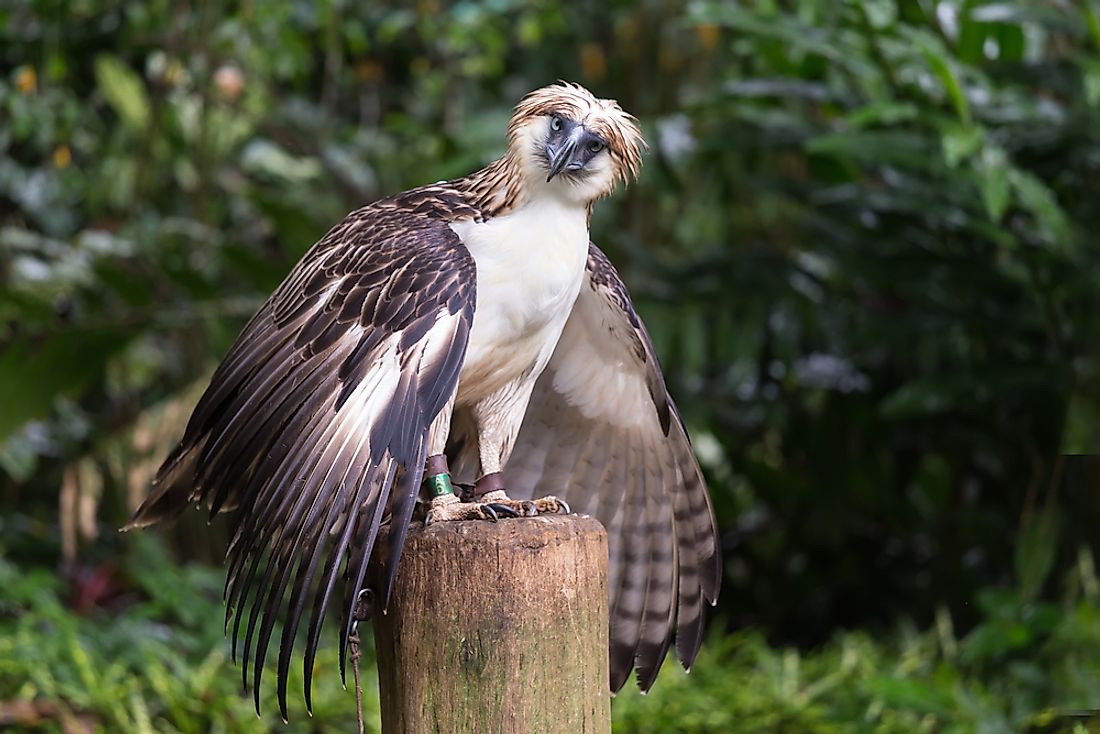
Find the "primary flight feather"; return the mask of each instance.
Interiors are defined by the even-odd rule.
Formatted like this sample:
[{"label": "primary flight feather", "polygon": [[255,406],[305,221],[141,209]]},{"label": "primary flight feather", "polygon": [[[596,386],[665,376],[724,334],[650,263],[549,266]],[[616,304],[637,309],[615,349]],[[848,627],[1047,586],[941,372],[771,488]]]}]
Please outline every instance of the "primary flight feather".
[{"label": "primary flight feather", "polygon": [[[469,176],[400,193],[355,210],[314,245],[240,333],[193,412],[180,445],[169,456],[127,528],[142,527],[178,514],[192,502],[208,503],[211,514],[235,510],[226,586],[227,624],[256,694],[277,617],[285,614],[277,665],[280,710],[286,717],[286,678],[295,637],[304,622],[306,701],[321,628],[330,607],[338,603],[341,666],[379,527],[390,523],[385,605],[416,503],[426,503],[426,523],[575,510],[596,516],[609,531],[611,691],[618,691],[634,669],[642,690],[650,688],[672,641],[684,666],[691,666],[701,643],[704,603],[716,601],[720,576],[716,528],[707,489],[646,332],[615,269],[588,237],[592,204],[638,175],[644,142],[635,121],[613,101],[598,99],[578,85],[562,83],[533,91],[518,104],[508,127],[506,155]],[[462,499],[452,489],[465,481]]]}]

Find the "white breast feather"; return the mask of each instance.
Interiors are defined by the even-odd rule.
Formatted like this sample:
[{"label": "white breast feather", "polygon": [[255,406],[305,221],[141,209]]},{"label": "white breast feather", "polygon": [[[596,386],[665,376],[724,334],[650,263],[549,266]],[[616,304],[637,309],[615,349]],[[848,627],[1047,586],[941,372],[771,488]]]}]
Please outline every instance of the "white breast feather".
[{"label": "white breast feather", "polygon": [[588,242],[587,219],[584,209],[547,196],[510,214],[481,223],[466,221],[451,225],[473,256],[477,267],[477,305],[466,358],[460,379],[460,402],[469,402],[498,389],[526,373],[536,378],[548,361],[584,279]]}]

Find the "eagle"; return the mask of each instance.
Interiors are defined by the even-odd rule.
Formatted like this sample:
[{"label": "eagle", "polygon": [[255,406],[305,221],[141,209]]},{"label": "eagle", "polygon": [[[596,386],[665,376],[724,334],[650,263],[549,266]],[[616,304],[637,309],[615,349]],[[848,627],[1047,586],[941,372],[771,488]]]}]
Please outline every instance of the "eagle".
[{"label": "eagle", "polygon": [[704,602],[715,603],[721,581],[717,534],[711,501],[681,417],[666,388],[654,347],[618,273],[588,236],[592,205],[638,175],[645,143],[635,118],[576,84],[562,82],[531,92],[518,103],[508,125],[505,155],[473,174],[385,197],[350,213],[311,248],[240,332],[193,411],[181,441],[157,471],[151,492],[124,529],[143,527],[176,516],[193,503],[208,504],[210,516],[233,511],[226,586],[226,631],[232,621],[234,658],[243,631],[242,676],[248,687],[250,658],[257,712],[262,671],[277,618],[284,617],[276,672],[280,710],[286,719],[286,680],[296,637],[305,621],[304,696],[309,709],[312,670],[326,612],[338,603],[341,672],[380,526],[390,525],[382,604],[387,602],[407,532],[419,504],[428,523],[577,511],[595,516],[607,529],[609,549],[610,690],[617,693],[635,669],[641,690],[649,690],[672,642],[686,669],[701,648]]}]

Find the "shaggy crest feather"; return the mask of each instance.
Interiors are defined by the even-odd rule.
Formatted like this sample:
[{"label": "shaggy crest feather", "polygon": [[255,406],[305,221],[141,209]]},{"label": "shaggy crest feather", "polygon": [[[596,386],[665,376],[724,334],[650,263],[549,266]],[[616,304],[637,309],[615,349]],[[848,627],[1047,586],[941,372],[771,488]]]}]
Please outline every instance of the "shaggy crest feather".
[{"label": "shaggy crest feather", "polygon": [[607,142],[609,151],[615,164],[615,182],[626,184],[637,178],[640,171],[642,155],[648,146],[642,135],[636,118],[623,110],[615,100],[597,98],[585,88],[573,83],[561,81],[531,92],[518,103],[508,127],[509,149],[518,145],[518,131],[535,117],[562,113],[598,134]]}]

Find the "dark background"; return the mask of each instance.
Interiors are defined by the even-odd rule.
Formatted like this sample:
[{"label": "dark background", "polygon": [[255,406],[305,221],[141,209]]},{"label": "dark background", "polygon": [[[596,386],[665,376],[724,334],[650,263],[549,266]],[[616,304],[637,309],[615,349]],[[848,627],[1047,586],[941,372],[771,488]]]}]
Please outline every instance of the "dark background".
[{"label": "dark background", "polygon": [[[1041,731],[1100,730],[1087,712],[1100,704],[1100,593],[1094,568],[1100,512],[1100,405],[1100,10],[1092,1],[980,2],[969,0],[575,3],[498,1],[412,4],[295,0],[206,3],[15,0],[0,6],[0,726],[48,731],[286,730],[271,712],[258,722],[238,694],[219,624],[224,527],[193,517],[171,529],[134,537],[116,535],[237,330],[311,243],[350,209],[387,193],[466,173],[500,155],[509,108],[527,91],[562,78],[579,82],[638,116],[651,147],[639,183],[598,206],[591,233],[619,267],[651,332],[709,480],[722,532],[726,578],[708,643],[691,678],[666,670],[651,696],[620,695],[614,711],[619,731]],[[310,732],[346,725],[355,704],[338,686],[326,657],[317,717],[291,716]]]}]

